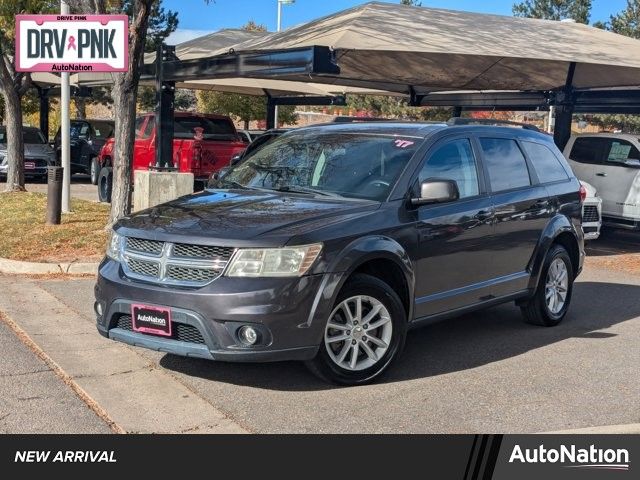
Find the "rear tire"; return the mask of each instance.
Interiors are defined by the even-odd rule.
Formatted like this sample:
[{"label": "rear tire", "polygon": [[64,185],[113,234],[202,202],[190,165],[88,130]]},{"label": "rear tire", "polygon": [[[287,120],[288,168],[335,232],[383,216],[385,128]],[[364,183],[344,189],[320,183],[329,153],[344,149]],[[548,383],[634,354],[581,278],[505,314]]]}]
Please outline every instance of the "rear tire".
[{"label": "rear tire", "polygon": [[90,181],[92,185],[97,185],[99,180],[100,168],[97,157],[93,157],[91,161],[90,166]]},{"label": "rear tire", "polygon": [[112,183],[113,179],[112,168],[108,167],[103,167],[100,171],[98,181],[98,197],[100,202],[107,203],[111,203],[112,191]]},{"label": "rear tire", "polygon": [[383,373],[400,354],[404,346],[407,330],[406,312],[398,295],[389,285],[377,278],[366,274],[357,274],[348,280],[338,295],[332,312],[324,325],[323,340],[317,355],[313,360],[305,362],[310,371],[323,380],[340,385],[359,385],[369,383]]},{"label": "rear tire", "polygon": [[531,324],[550,327],[558,325],[564,318],[568,310],[571,300],[574,278],[573,268],[570,257],[563,246],[554,243],[546,255],[536,292],[530,300],[521,306],[521,310],[526,321]]}]

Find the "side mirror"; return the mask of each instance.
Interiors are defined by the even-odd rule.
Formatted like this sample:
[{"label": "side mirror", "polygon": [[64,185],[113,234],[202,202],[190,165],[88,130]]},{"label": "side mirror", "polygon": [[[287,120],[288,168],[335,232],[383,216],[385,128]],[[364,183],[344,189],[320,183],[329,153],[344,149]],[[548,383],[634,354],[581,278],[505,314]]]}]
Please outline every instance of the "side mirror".
[{"label": "side mirror", "polygon": [[417,206],[435,203],[443,203],[458,200],[459,198],[459,191],[456,182],[451,180],[431,179],[422,183],[420,187],[420,198],[411,198],[411,204]]}]

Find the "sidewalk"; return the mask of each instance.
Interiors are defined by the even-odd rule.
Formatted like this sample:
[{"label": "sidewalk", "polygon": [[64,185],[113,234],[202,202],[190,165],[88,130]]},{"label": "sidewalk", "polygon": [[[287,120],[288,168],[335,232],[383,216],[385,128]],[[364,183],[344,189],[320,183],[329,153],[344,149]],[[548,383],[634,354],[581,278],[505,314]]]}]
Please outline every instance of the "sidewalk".
[{"label": "sidewalk", "polygon": [[[79,390],[86,393],[89,402],[95,402],[109,417],[120,431],[142,433],[245,433],[243,428],[225,416],[211,404],[173,377],[155,366],[127,346],[106,340],[96,333],[93,322],[73,311],[35,283],[16,277],[0,275],[0,310],[40,347],[44,353],[68,375],[68,380]],[[47,420],[39,417],[38,422]]]}]

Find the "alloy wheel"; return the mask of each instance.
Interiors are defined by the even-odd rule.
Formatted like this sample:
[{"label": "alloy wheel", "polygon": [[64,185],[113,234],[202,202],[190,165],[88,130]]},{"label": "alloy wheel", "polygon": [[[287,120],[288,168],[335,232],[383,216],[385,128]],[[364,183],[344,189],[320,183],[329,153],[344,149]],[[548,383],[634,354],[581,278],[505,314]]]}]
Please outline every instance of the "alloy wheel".
[{"label": "alloy wheel", "polygon": [[568,270],[564,260],[560,258],[555,258],[549,266],[545,287],[545,299],[548,310],[554,315],[560,314],[565,304],[567,296],[569,283]]}]

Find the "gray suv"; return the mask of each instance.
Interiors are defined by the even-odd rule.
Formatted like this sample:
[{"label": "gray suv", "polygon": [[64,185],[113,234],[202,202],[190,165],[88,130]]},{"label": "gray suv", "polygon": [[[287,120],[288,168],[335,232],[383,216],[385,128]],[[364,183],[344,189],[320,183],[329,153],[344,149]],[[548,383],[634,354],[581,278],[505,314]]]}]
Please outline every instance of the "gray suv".
[{"label": "gray suv", "polygon": [[549,136],[527,129],[487,126],[378,122],[310,127],[290,131],[249,154],[206,190],[126,217],[115,225],[95,286],[97,326],[101,334],[116,341],[180,355],[223,361],[252,362],[303,360],[318,377],[347,386],[373,381],[401,354],[407,331],[416,326],[501,303],[516,301],[528,322],[545,326],[557,325],[568,312],[574,280],[581,270],[584,254],[580,204],[585,192]]}]

